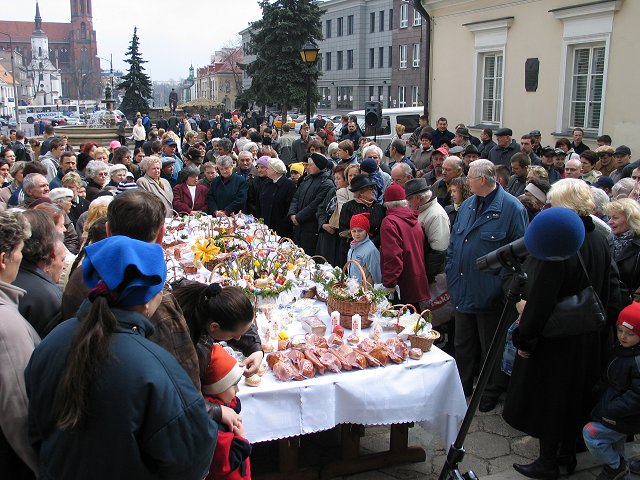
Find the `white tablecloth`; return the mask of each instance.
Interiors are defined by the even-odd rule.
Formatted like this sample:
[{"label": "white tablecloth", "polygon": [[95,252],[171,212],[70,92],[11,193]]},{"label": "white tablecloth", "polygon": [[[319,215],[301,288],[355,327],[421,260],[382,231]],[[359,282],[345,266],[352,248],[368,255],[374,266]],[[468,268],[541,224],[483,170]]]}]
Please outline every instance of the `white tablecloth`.
[{"label": "white tablecloth", "polygon": [[408,360],[401,364],[389,364],[385,367],[321,375],[302,381],[279,382],[269,371],[264,377],[259,388],[249,387],[240,382],[239,396],[242,403],[242,415],[247,437],[254,443],[311,433],[328,429],[342,423],[374,425],[414,422],[445,440],[447,445],[454,441],[458,427],[466,410],[466,403],[454,359],[434,346],[431,351],[418,360]]}]

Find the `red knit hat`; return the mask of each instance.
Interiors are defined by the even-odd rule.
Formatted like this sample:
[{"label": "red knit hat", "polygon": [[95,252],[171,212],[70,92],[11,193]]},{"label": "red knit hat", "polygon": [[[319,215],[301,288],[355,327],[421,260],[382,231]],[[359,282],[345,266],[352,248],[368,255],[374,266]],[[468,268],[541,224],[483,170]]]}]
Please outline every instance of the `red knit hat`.
[{"label": "red knit hat", "polygon": [[622,325],[628,328],[637,334],[640,334],[640,303],[636,302],[632,302],[631,304],[626,307],[620,312],[616,325]]},{"label": "red knit hat", "polygon": [[388,186],[384,193],[384,202],[390,202],[404,200],[406,199],[406,194],[404,188],[396,183],[392,183],[392,184]]},{"label": "red knit hat", "polygon": [[370,223],[369,221],[370,213],[365,213],[357,214],[351,217],[350,224],[350,229],[355,228],[360,228],[364,230],[369,234],[370,232]]},{"label": "red knit hat", "polygon": [[237,361],[219,344],[214,344],[211,352],[210,361],[205,373],[202,384],[202,392],[209,395],[215,395],[223,392],[240,381],[243,374],[243,369],[239,366]]}]

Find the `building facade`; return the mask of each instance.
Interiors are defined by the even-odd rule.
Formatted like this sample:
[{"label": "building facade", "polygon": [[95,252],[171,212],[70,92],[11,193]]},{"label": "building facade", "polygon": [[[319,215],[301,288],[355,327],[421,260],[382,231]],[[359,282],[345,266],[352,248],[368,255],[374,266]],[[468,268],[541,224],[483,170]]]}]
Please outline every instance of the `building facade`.
[{"label": "building facade", "polygon": [[[24,104],[34,103],[37,97],[50,96],[53,90],[46,82],[37,82],[42,72],[38,69],[40,62],[33,63],[33,58],[44,57],[45,51],[39,52],[34,47],[32,43],[32,35],[39,30],[47,37],[47,57],[51,65],[60,71],[60,86],[57,96],[63,100],[76,99],[100,99],[103,93],[100,86],[101,71],[97,51],[97,41],[92,22],[92,0],[70,0],[70,8],[71,18],[69,23],[45,22],[40,19],[38,3],[36,2],[36,26],[33,22],[0,20],[0,31],[10,35],[14,48],[24,59],[23,67],[28,71],[28,76],[35,79],[26,97],[19,100]],[[0,38],[0,50],[9,51],[9,39],[3,34]],[[43,87],[38,84],[45,83]]]},{"label": "building facade", "polygon": [[499,0],[422,0],[422,4],[432,18],[430,86],[429,101],[432,121],[440,116],[448,117],[450,124],[465,123],[477,132],[482,127],[510,127],[516,138],[535,129],[542,131],[542,143],[553,145],[559,137],[570,137],[573,128],[579,127],[585,130],[585,142],[593,147],[597,135],[609,134],[615,145],[627,144],[636,158],[640,152],[640,138],[637,134],[640,124],[640,97],[635,92],[636,49],[640,41],[640,34],[635,25],[635,19],[640,18],[640,2],[629,0],[576,1],[572,0],[513,1]]},{"label": "building facade", "polygon": [[391,106],[393,97],[392,82],[393,43],[392,38],[393,16],[392,0],[329,0],[321,3],[321,8],[325,11],[321,18],[323,38],[318,44],[320,50],[318,64],[321,75],[318,81],[320,100],[316,108],[319,113],[346,112],[363,108],[366,101],[381,101],[384,106]]},{"label": "building facade", "polygon": [[397,107],[415,107],[424,105],[425,67],[425,54],[428,43],[428,34],[424,20],[420,12],[408,0],[394,0],[390,16],[392,20],[392,47],[390,52],[392,67],[391,94],[386,106]]},{"label": "building facade", "polygon": [[195,81],[195,94],[198,99],[202,98],[210,100],[215,105],[219,105],[223,106],[224,110],[232,110],[235,105],[236,99],[243,89],[243,72],[240,66],[243,61],[243,47],[236,48],[224,48],[211,56],[211,60],[209,65],[197,69],[197,75]]}]

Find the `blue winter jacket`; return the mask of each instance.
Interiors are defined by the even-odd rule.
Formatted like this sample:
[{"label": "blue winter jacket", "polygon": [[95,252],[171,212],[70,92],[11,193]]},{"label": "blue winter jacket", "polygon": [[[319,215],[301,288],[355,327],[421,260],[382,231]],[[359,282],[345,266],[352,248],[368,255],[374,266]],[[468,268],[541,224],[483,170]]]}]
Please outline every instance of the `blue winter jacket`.
[{"label": "blue winter jacket", "polygon": [[217,426],[207,415],[204,399],[175,358],[165,350],[147,339],[154,327],[139,313],[113,308],[119,326],[110,341],[110,360],[103,365],[98,378],[90,388],[87,420],[85,427],[64,431],[57,428],[53,407],[56,390],[61,381],[71,341],[79,323],[77,318],[67,320],[54,329],[35,350],[25,372],[26,385],[29,398],[29,439],[40,456],[40,479],[144,480],[149,479],[202,479],[208,471],[217,439]]},{"label": "blue winter jacket", "polygon": [[506,193],[500,185],[492,202],[476,220],[477,197],[474,195],[463,202],[458,211],[458,215],[452,228],[445,269],[450,297],[456,312],[471,313],[499,311],[502,307],[503,295],[501,269],[480,271],[476,265],[476,259],[523,236],[528,222],[526,210],[517,198]]}]

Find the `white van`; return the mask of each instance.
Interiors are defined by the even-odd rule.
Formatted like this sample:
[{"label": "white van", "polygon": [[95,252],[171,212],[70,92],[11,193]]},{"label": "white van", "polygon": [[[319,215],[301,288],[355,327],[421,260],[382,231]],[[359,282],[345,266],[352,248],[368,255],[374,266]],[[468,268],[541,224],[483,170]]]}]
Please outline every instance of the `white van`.
[{"label": "white van", "polygon": [[[376,130],[375,134],[376,142],[384,152],[395,134],[395,128],[397,124],[403,124],[406,128],[405,133],[402,139],[407,140],[419,125],[419,117],[424,114],[424,107],[405,107],[403,108],[396,108],[382,109],[382,122],[381,127]],[[367,137],[373,140],[374,136],[371,128],[366,126],[364,118],[365,114],[365,110],[359,110],[348,113],[348,115],[357,117],[360,128],[365,133]]]}]

